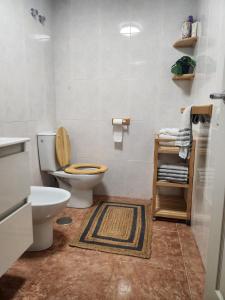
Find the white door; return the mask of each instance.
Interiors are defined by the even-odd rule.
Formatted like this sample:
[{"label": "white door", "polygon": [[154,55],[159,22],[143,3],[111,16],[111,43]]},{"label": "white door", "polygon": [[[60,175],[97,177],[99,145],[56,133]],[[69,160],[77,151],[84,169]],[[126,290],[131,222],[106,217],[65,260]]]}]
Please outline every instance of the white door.
[{"label": "white door", "polygon": [[213,183],[212,204],[211,225],[210,223],[209,241],[206,272],[205,295],[204,300],[211,300],[218,299],[222,300],[225,299],[225,249],[224,245],[225,227],[225,159],[225,104],[222,99],[217,99],[214,108],[214,115],[215,121],[211,136],[213,148],[213,166],[215,173]]},{"label": "white door", "polygon": [[[221,95],[214,95],[216,99],[212,100],[214,104],[213,110],[214,110],[212,121],[211,144],[210,163],[214,170],[214,177],[212,187],[212,191],[209,196],[211,200],[211,217],[208,246],[208,250],[206,272],[206,276],[204,300],[225,300],[225,100],[224,93]],[[225,90],[225,41],[224,37],[225,27],[225,1],[223,0],[218,1],[220,14],[218,16],[217,24],[221,24],[215,33],[215,41],[217,45],[216,71],[215,73],[214,90],[211,92],[216,92],[220,93]]]}]

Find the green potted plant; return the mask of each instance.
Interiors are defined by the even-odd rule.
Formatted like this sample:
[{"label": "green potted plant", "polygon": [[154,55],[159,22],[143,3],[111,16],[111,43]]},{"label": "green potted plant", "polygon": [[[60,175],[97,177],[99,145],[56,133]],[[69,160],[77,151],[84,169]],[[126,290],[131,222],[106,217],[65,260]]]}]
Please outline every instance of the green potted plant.
[{"label": "green potted plant", "polygon": [[171,72],[176,75],[190,74],[193,73],[196,66],[196,62],[191,57],[187,56],[183,56],[178,60],[177,61],[171,68]]}]

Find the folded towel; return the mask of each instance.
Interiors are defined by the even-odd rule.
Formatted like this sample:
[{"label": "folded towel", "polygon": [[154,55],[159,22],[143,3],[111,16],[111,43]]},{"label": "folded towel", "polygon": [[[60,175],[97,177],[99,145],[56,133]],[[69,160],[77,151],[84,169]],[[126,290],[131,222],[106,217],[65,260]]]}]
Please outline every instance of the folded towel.
[{"label": "folded towel", "polygon": [[159,135],[160,140],[161,139],[172,139],[177,140],[177,136],[176,135],[172,135],[161,133]]},{"label": "folded towel", "polygon": [[179,174],[169,173],[170,172],[166,173],[162,172],[158,172],[158,176],[163,177],[169,177],[178,178],[186,180],[188,179],[188,175]]},{"label": "folded towel", "polygon": [[183,159],[187,159],[189,154],[190,146],[191,148],[192,138],[192,121],[191,116],[192,106],[188,106],[184,111],[182,115],[181,122],[181,126],[180,128],[178,137],[176,141],[176,145],[180,147],[179,157],[180,157]]},{"label": "folded towel", "polygon": [[182,180],[184,179],[170,177],[158,176],[158,180],[167,181],[175,182],[182,183],[187,183],[187,180]]},{"label": "folded towel", "polygon": [[159,134],[159,138],[162,139],[173,139],[177,141],[183,140],[186,141],[184,140],[189,140],[190,138],[190,132],[186,131],[186,132],[179,133],[179,135],[175,135],[163,134],[164,133]]},{"label": "folded towel", "polygon": [[188,166],[180,164],[162,164],[158,166],[160,167],[159,168],[168,169],[183,170],[187,170],[188,172]]},{"label": "folded towel", "polygon": [[159,133],[162,134],[174,135],[178,135],[179,133],[179,128],[163,128],[159,130]]},{"label": "folded towel", "polygon": [[175,142],[176,143],[175,139],[174,141],[167,141],[169,142],[165,141],[161,142],[163,141],[159,141],[159,145],[164,146],[169,146],[167,147],[171,146],[170,147],[176,146]]},{"label": "folded towel", "polygon": [[180,170],[172,169],[158,168],[158,172],[166,173],[177,174],[184,175],[188,175],[188,170]]}]

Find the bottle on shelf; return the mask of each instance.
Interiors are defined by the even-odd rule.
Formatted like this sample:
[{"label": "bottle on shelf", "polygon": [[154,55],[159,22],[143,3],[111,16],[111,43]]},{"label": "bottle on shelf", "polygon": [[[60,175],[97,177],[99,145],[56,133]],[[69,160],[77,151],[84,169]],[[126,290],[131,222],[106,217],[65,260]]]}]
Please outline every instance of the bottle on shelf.
[{"label": "bottle on shelf", "polygon": [[193,16],[189,16],[187,20],[185,21],[184,22],[182,26],[182,39],[188,38],[191,37],[192,30]]}]

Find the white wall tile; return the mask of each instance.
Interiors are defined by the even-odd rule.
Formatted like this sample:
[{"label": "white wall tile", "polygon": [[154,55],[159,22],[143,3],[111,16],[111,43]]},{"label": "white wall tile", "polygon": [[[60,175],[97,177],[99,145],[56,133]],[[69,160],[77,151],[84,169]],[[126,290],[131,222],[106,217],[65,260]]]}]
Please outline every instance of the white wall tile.
[{"label": "white wall tile", "polygon": [[[91,0],[61,1],[53,1],[54,11],[54,64],[57,125],[67,127],[71,136],[74,161],[89,161],[108,164],[109,169],[101,186],[97,187],[96,192],[111,195],[125,196],[143,198],[149,198],[151,194],[151,179],[154,132],[162,126],[179,126],[180,106],[186,106],[190,101],[190,88],[176,85],[172,82],[170,70],[171,66],[182,54],[172,48],[172,44],[180,35],[182,22],[188,15],[193,14],[196,8],[194,1],[179,0],[173,0],[169,3],[164,0],[156,1],[142,0],[138,1],[130,0],[121,1],[101,0],[89,1]],[[113,128],[111,122],[112,117],[127,117],[131,117],[131,124],[123,136],[123,147],[115,147],[113,140]],[[125,25],[131,30],[131,26],[135,26],[140,30],[139,34],[123,36],[119,32]]]},{"label": "white wall tile", "polygon": [[110,195],[119,196],[127,196],[126,183],[127,178],[126,177],[127,173],[126,172],[126,168],[127,162],[122,160],[111,160],[113,161],[107,160],[102,160],[102,163],[108,166],[108,170],[105,175],[102,183],[98,186],[97,186],[95,190],[96,194]]},{"label": "white wall tile", "polygon": [[131,8],[130,1],[128,0],[121,1],[119,0],[109,1],[111,0],[106,0],[104,1],[100,0],[99,2],[100,14],[100,31],[104,36],[108,36],[110,37],[111,35],[116,36],[119,34],[120,30],[123,26],[128,26],[130,25],[131,17]]},{"label": "white wall tile", "polygon": [[[53,70],[51,40],[47,42],[41,42],[33,38],[40,34],[46,34],[51,35],[51,5],[50,1],[41,0],[39,1],[30,0],[14,1],[1,1],[0,8],[2,15],[0,22],[0,59],[2,75],[0,79],[0,125],[0,134],[4,136],[18,136],[31,138],[28,148],[30,160],[31,180],[32,184],[40,185],[42,182],[39,166],[37,151],[36,135],[39,130],[46,130],[54,128],[55,118],[55,104],[53,80]],[[38,9],[40,13],[46,16],[47,20],[45,26],[42,25],[29,14],[32,7]]]},{"label": "white wall tile", "polygon": [[128,96],[128,84],[129,84],[128,80],[117,79],[111,80],[107,79],[99,80],[98,85],[99,83],[100,103],[100,108],[99,106],[100,112],[100,119],[108,121],[114,117],[115,118],[119,117],[117,118],[125,117],[129,115]]},{"label": "white wall tile", "polygon": [[145,161],[128,161],[125,166],[126,172],[125,170],[126,176],[125,189],[127,197],[136,198],[141,198],[149,200],[151,198],[152,178],[153,167],[152,164],[148,163]]}]

